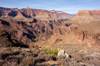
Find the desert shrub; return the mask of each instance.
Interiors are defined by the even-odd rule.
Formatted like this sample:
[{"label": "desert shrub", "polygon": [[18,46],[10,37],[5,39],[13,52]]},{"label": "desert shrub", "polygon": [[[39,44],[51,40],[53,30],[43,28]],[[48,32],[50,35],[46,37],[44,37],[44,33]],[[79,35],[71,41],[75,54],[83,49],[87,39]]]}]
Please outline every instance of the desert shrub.
[{"label": "desert shrub", "polygon": [[45,48],[43,49],[45,53],[49,56],[51,56],[56,57],[58,53],[58,49],[53,49],[55,48],[51,49],[53,48]]}]

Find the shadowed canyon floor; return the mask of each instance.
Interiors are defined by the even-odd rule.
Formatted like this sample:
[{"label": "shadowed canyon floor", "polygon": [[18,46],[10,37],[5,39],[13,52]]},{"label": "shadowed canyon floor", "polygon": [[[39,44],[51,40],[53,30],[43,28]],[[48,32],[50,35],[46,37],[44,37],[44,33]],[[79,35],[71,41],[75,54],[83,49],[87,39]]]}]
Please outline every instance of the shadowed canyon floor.
[{"label": "shadowed canyon floor", "polygon": [[[81,11],[77,14],[73,16],[69,14],[59,11],[50,11],[38,9],[24,8],[25,9],[10,8],[6,8],[0,7],[0,66],[100,66],[100,23],[100,11],[91,11],[85,10]],[[63,58],[58,57],[60,50],[64,50],[65,51],[63,52],[68,54],[68,56],[66,59],[65,57]]]}]

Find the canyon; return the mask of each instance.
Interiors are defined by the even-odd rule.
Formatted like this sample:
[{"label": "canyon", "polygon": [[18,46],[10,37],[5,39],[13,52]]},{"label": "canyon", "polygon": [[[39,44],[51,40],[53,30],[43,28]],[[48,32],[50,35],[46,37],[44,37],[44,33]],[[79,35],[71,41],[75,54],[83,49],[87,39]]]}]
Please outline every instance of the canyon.
[{"label": "canyon", "polygon": [[[49,10],[36,9],[28,8],[19,9],[17,8],[8,8],[0,7],[0,65],[2,66],[6,66],[8,63],[8,66],[22,66],[25,64],[27,64],[27,66],[50,66],[49,61],[54,63],[55,65],[56,63],[59,64],[55,66],[67,66],[65,65],[72,66],[99,66],[100,64],[100,29],[100,10],[80,10],[77,14],[73,15],[61,11]],[[51,55],[49,58],[48,56],[43,50],[44,48],[61,49],[65,50],[71,57],[66,60],[62,60],[60,58],[60,62],[56,57],[52,58]],[[36,57],[33,55],[37,55],[35,60],[33,59]],[[56,61],[53,59],[56,58]],[[48,64],[46,65],[42,65],[43,64]],[[21,59],[22,57],[22,60],[18,60]],[[34,60],[34,62],[32,62],[33,60]],[[43,55],[42,53],[43,51]],[[20,56],[21,54],[21,58]],[[38,56],[38,60],[37,58]],[[40,65],[38,65],[39,63]],[[36,51],[36,54],[35,53]],[[27,56],[24,56],[25,55]],[[30,62],[27,62],[28,61]],[[14,64],[16,65],[13,65]]]}]

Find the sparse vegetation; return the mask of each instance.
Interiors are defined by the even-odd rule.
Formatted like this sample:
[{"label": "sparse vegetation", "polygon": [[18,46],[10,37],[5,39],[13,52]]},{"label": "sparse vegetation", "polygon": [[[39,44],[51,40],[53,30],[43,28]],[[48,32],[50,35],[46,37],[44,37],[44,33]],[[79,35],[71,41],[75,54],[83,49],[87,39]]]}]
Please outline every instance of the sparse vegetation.
[{"label": "sparse vegetation", "polygon": [[53,49],[55,48],[51,49],[53,48],[45,48],[43,49],[45,53],[49,56],[53,56],[56,57],[58,53],[58,49]]}]

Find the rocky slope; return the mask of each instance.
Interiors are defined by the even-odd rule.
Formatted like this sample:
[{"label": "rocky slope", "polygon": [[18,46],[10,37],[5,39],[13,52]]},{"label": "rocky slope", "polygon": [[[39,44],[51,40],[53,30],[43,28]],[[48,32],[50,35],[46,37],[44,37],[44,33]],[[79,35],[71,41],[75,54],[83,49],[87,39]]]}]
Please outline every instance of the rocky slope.
[{"label": "rocky slope", "polygon": [[51,11],[39,9],[23,8],[24,9],[10,8],[6,8],[0,7],[0,16],[3,17],[10,17],[8,16],[13,17],[14,17],[18,20],[19,19],[23,19],[27,18],[25,19],[30,18],[37,18],[43,20],[49,20],[47,19],[51,20],[64,19],[68,18],[70,15],[66,13],[59,11]]},{"label": "rocky slope", "polygon": [[[62,66],[60,65],[66,66],[66,64],[70,66],[86,66],[84,65],[90,66],[95,65],[93,66],[98,66],[100,65],[99,60],[100,62],[100,50],[97,48],[100,48],[100,32],[99,30],[100,26],[100,22],[99,24],[100,19],[96,18],[95,17],[90,15],[90,12],[92,11],[84,11],[75,16],[71,18],[68,18],[69,16],[70,15],[63,12],[57,11],[50,11],[38,9],[25,8],[21,9],[13,8],[0,8],[0,65],[3,66],[7,66],[5,65],[12,66],[23,66],[27,64],[27,66],[51,66],[47,63],[49,63],[53,62],[53,66],[54,65]],[[53,48],[64,49],[68,54],[72,54],[71,55],[68,59],[58,59],[57,57],[53,57],[49,56],[42,50],[44,48]],[[92,13],[96,15],[97,15],[97,11],[95,12]],[[88,22],[87,24],[88,20],[90,20],[89,23]],[[99,62],[94,62],[94,61],[98,61]],[[84,16],[81,15],[85,14],[84,15]],[[86,15],[88,14],[89,16]],[[30,62],[27,62],[28,61]]]},{"label": "rocky slope", "polygon": [[[67,23],[61,20],[55,21],[49,20],[51,21],[43,21],[35,19],[34,18],[32,22],[16,21],[11,18],[8,19],[0,19],[0,29],[1,27],[0,31],[1,37],[5,37],[5,39],[2,39],[0,40],[2,45],[6,44],[7,45],[10,41],[11,45],[16,46],[22,46],[29,47],[35,44],[36,43],[40,45],[43,44],[44,46],[46,42],[51,44],[55,44],[57,42],[59,43],[60,40],[66,42],[66,43],[70,43],[72,41],[74,43],[82,43],[86,42],[84,43],[96,44],[94,43],[98,40],[99,42],[98,36],[99,38],[99,33],[93,34],[94,33],[90,33],[87,31],[79,29],[82,27],[79,28],[79,25],[74,24],[70,23]],[[4,41],[9,41],[6,43],[4,43]],[[94,36],[98,35],[97,36],[97,37]],[[48,43],[47,45],[49,45]],[[3,43],[5,44],[2,44]]]},{"label": "rocky slope", "polygon": [[81,23],[85,24],[83,23],[87,24],[86,23],[96,22],[100,21],[100,10],[80,10],[72,19],[74,22],[82,24]]},{"label": "rocky slope", "polygon": [[84,15],[91,15],[91,16],[95,15],[99,15],[100,17],[100,10],[80,10],[77,15],[81,16]]}]

